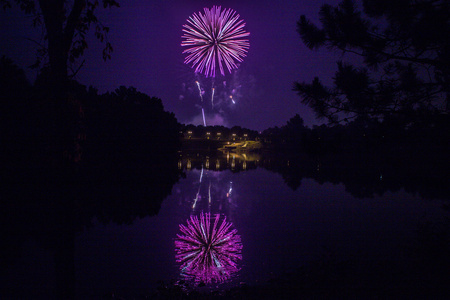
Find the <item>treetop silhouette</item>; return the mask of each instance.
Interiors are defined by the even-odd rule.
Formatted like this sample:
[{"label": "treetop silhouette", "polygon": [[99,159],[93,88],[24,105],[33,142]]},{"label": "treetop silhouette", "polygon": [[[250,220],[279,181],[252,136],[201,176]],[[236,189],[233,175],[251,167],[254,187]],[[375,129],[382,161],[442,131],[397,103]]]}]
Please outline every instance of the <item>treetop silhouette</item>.
[{"label": "treetop silhouette", "polygon": [[310,49],[326,48],[356,55],[362,58],[363,66],[357,67],[341,61],[337,63],[338,68],[334,77],[334,87],[325,87],[317,76],[311,83],[294,83],[294,90],[302,97],[301,101],[311,107],[319,118],[326,118],[331,122],[336,122],[359,116],[383,117],[393,114],[401,114],[412,122],[419,114],[448,112],[450,108],[450,43],[448,37],[450,33],[450,6],[447,1],[437,0],[414,1],[410,0],[393,1],[363,0],[363,11],[359,11],[353,0],[344,0],[336,7],[326,4],[322,6],[319,12],[321,27],[315,25],[302,14],[297,24],[297,28],[303,42]]},{"label": "treetop silhouette", "polygon": [[[83,55],[88,46],[86,39],[86,35],[91,27],[95,28],[95,37],[102,42],[106,42],[103,51],[103,60],[111,59],[112,46],[107,39],[107,35],[109,31],[109,27],[105,26],[96,16],[97,7],[101,4],[98,0],[92,1],[80,0],[76,0],[69,2],[62,0],[16,0],[15,2],[24,13],[33,17],[32,23],[34,27],[42,26],[45,33],[45,42],[38,51],[38,57],[37,61],[34,65],[35,69],[43,65],[49,67],[51,78],[55,88],[56,95],[66,92],[68,75],[68,62],[72,64]],[[114,0],[101,0],[103,8],[119,7],[119,3]],[[1,6],[5,9],[12,7],[12,1],[6,0],[0,0]],[[77,69],[72,72],[76,73]]]}]

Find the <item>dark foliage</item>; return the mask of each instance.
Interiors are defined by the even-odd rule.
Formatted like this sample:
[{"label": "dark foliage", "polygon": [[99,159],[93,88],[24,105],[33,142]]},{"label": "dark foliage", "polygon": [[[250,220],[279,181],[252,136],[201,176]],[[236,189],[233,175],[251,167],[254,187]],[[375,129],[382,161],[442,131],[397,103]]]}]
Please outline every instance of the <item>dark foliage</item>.
[{"label": "dark foliage", "polygon": [[[77,151],[81,144],[76,141],[80,135],[80,128],[82,107],[80,105],[79,99],[71,98],[69,94],[71,82],[68,73],[68,68],[72,69],[72,76],[74,76],[82,66],[83,62],[76,68],[75,63],[84,53],[88,46],[86,35],[91,27],[95,27],[95,37],[106,44],[102,54],[105,60],[110,58],[113,48],[106,38],[110,29],[97,19],[96,12],[100,2],[96,1],[76,0],[72,1],[56,0],[49,1],[45,0],[15,0],[15,4],[26,14],[32,16],[32,26],[42,28],[42,33],[43,40],[34,42],[41,46],[37,50],[37,61],[32,67],[41,69],[39,86],[41,93],[40,97],[41,102],[42,116],[51,121],[46,123],[47,140],[45,141],[47,150],[45,150],[62,171],[77,160]],[[119,6],[115,0],[102,0],[103,8],[109,8]],[[0,0],[3,10],[12,7],[12,1],[6,0]]]},{"label": "dark foliage", "polygon": [[[113,93],[98,96],[95,89],[85,87],[75,82],[71,82],[68,99],[82,109],[77,113],[82,118],[73,118],[65,121],[77,121],[69,127],[78,129],[71,135],[55,135],[54,125],[60,123],[49,102],[44,77],[39,81],[43,86],[32,86],[26,81],[22,71],[9,60],[2,57],[0,64],[0,76],[6,80],[0,83],[0,108],[3,112],[1,120],[2,169],[1,180],[6,183],[1,190],[0,217],[2,224],[0,233],[3,240],[7,241],[7,246],[2,247],[0,264],[2,269],[20,255],[22,243],[32,238],[54,254],[57,282],[58,298],[68,299],[74,296],[74,241],[76,233],[91,225],[94,218],[102,222],[131,223],[136,219],[157,214],[164,199],[171,193],[172,187],[178,180],[181,174],[177,167],[177,154],[179,147],[178,124],[173,114],[164,111],[160,98],[152,98],[131,88],[120,87]],[[54,140],[68,139],[75,148],[63,153],[71,159],[65,159],[66,164],[62,164],[58,158],[61,151],[54,148]]]},{"label": "dark foliage", "polygon": [[304,127],[302,118],[296,115],[280,128],[276,127],[265,130],[261,137],[264,142],[270,158],[264,168],[281,173],[286,183],[295,191],[301,184],[302,178],[312,178],[319,182],[343,183],[346,187],[347,191],[356,197],[372,197],[390,191],[394,192],[403,188],[410,193],[416,193],[425,198],[433,198],[448,199],[450,182],[450,162],[448,158],[448,152],[450,148],[450,118],[446,115],[430,115],[420,119],[406,127],[403,120],[395,117],[385,118],[382,123],[377,119],[360,117],[345,125]]},{"label": "dark foliage", "polygon": [[450,31],[450,6],[447,1],[435,0],[414,1],[410,0],[400,1],[385,1],[363,0],[363,13],[358,10],[353,0],[344,0],[336,8],[325,3],[319,12],[321,28],[310,22],[305,16],[301,16],[298,22],[298,31],[305,45],[311,49],[326,48],[362,57],[364,67],[356,67],[344,62],[338,62],[338,69],[335,75],[333,87],[327,87],[322,84],[319,78],[315,78],[311,84],[295,82],[294,89],[302,97],[302,102],[313,108],[319,118],[326,117],[331,123],[359,116],[386,117],[392,114],[401,114],[410,121],[416,121],[421,114],[449,112],[450,104]]},{"label": "dark foliage", "polygon": [[[67,64],[69,61],[71,70],[74,75],[80,66],[76,67],[75,62],[82,56],[88,47],[87,38],[87,34],[90,29],[94,27],[94,36],[101,42],[106,44],[103,50],[103,60],[110,59],[113,49],[108,40],[109,27],[104,25],[97,17],[96,13],[100,5],[104,8],[120,7],[117,1],[111,0],[95,1],[77,0],[69,2],[61,0],[50,1],[20,0],[11,1],[7,0],[0,0],[3,9],[11,8],[13,2],[26,14],[32,17],[32,26],[42,28],[44,41],[34,41],[41,46],[37,51],[37,62],[31,67],[36,68],[47,66],[51,68],[52,72],[61,71],[67,76]],[[66,69],[61,69],[66,65]]]},{"label": "dark foliage", "polygon": [[[131,214],[130,210],[119,209],[106,218],[120,222],[131,222],[135,217],[150,215],[157,212],[161,201],[170,191],[171,187],[179,176],[176,166],[177,153],[180,147],[179,138],[179,125],[173,114],[165,111],[160,99],[150,97],[131,88],[120,87],[115,92],[99,95],[93,87],[89,89],[75,82],[71,83],[69,99],[80,107],[81,120],[74,118],[73,128],[78,128],[73,150],[64,154],[72,158],[66,161],[72,166],[61,166],[53,155],[59,150],[52,148],[54,139],[68,139],[64,136],[55,136],[51,129],[55,123],[55,117],[47,100],[46,93],[47,87],[45,77],[37,80],[38,85],[33,87],[27,82],[22,70],[13,64],[10,60],[2,57],[0,68],[0,76],[5,79],[0,86],[1,106],[4,113],[2,120],[3,170],[2,174],[12,182],[10,197],[33,202],[47,201],[38,196],[44,197],[46,188],[51,193],[62,193],[60,201],[64,201],[68,193],[76,189],[80,201],[105,199],[104,205],[116,198],[124,198],[121,203],[133,207],[133,203],[153,203],[147,200],[150,196],[153,182],[158,182],[154,189],[166,188],[164,194],[157,197],[155,209],[135,208]],[[126,214],[122,217],[113,216],[117,213]],[[34,193],[33,189],[43,189],[45,185],[44,190]],[[109,188],[121,189],[120,193]],[[98,213],[92,212],[91,217]]]},{"label": "dark foliage", "polygon": [[[86,185],[90,188],[89,193],[101,203],[105,212],[101,219],[110,220],[117,222],[132,222],[137,216],[142,217],[159,211],[160,202],[170,193],[172,185],[177,181],[179,176],[176,166],[177,152],[180,148],[179,139],[179,126],[173,113],[165,112],[160,99],[148,96],[131,87],[127,88],[121,86],[115,92],[97,96],[92,91],[86,106],[85,118],[86,134],[86,141],[83,146],[84,158],[81,165]],[[106,213],[108,209],[113,209],[112,213]]]}]

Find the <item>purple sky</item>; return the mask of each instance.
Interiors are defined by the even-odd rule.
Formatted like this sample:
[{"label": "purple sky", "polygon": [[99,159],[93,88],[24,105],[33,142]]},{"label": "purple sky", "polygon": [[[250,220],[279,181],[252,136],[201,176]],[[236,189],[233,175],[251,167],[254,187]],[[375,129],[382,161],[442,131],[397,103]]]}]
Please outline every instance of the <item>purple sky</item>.
[{"label": "purple sky", "polygon": [[[206,1],[157,0],[153,1],[119,1],[122,7],[109,10],[99,9],[99,19],[110,28],[109,38],[114,48],[111,61],[103,62],[101,55],[101,44],[92,37],[85,58],[87,62],[76,78],[83,84],[96,86],[100,92],[111,91],[121,85],[132,86],[149,95],[161,98],[166,110],[174,112],[178,120],[183,123],[201,123],[201,105],[205,108],[207,125],[222,123],[228,126],[237,125],[257,130],[284,124],[297,113],[310,125],[318,123],[310,109],[300,103],[300,99],[292,89],[293,81],[310,81],[317,75],[326,83],[330,83],[340,54],[323,51],[311,51],[304,46],[296,30],[296,22],[303,13],[317,23],[318,12],[322,3],[337,4],[338,0],[251,1],[237,0],[216,2]],[[218,75],[213,82],[195,74],[191,68],[183,63],[184,59],[181,44],[182,26],[190,15],[213,5],[234,9],[246,23],[246,31],[250,32],[250,48],[236,74]],[[20,66],[24,68],[34,62],[35,44],[25,39],[26,37],[37,38],[38,30],[30,31],[31,18],[15,10],[0,11],[0,55],[4,54],[11,58]],[[204,100],[202,104],[195,84],[196,79],[201,83]],[[210,100],[213,85],[217,90],[214,109]],[[232,104],[228,99],[231,93],[237,104]],[[34,73],[29,71],[30,80],[34,81]]]}]

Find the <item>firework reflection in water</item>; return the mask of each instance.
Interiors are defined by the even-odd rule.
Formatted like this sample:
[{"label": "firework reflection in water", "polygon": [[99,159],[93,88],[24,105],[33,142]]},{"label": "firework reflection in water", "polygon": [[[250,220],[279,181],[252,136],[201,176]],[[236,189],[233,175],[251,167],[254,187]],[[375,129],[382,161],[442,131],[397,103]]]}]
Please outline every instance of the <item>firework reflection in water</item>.
[{"label": "firework reflection in water", "polygon": [[229,279],[231,275],[239,270],[238,263],[242,258],[241,252],[242,246],[240,236],[235,228],[231,230],[232,223],[226,221],[226,217],[221,218],[219,214],[212,216],[208,213],[201,213],[200,216],[192,216],[187,221],[187,226],[180,224],[180,230],[183,234],[178,234],[175,241],[176,255],[176,261],[180,263],[181,275],[187,279],[193,280],[196,283],[220,283]]}]

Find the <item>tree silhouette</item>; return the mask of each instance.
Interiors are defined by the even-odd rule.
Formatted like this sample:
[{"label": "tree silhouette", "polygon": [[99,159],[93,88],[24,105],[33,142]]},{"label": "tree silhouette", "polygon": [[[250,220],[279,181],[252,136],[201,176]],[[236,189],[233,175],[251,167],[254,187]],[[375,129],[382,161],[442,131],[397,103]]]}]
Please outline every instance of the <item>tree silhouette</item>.
[{"label": "tree silhouette", "polygon": [[[63,92],[67,85],[68,73],[68,62],[74,63],[76,59],[83,55],[88,46],[86,39],[86,35],[92,25],[95,29],[95,37],[106,44],[103,53],[104,60],[111,58],[112,47],[107,40],[107,34],[109,31],[109,27],[103,25],[98,19],[95,13],[99,5],[99,1],[75,0],[69,3],[63,0],[16,0],[15,2],[25,14],[33,16],[33,26],[37,27],[42,25],[45,32],[46,45],[38,51],[40,55],[34,67],[41,66],[42,61],[48,56],[48,65],[50,70],[51,80],[56,91]],[[104,8],[120,6],[115,0],[103,0],[102,3]],[[7,0],[0,0],[0,4],[6,9],[12,7],[11,1]]]},{"label": "tree silhouette", "polygon": [[[33,26],[37,27],[41,26],[45,34],[45,43],[38,51],[38,60],[34,67],[42,67],[40,84],[44,83],[40,90],[43,109],[46,113],[46,138],[49,142],[47,151],[52,161],[48,163],[63,171],[67,171],[75,156],[74,149],[79,147],[80,143],[76,138],[79,134],[82,115],[82,110],[79,100],[69,96],[70,84],[68,73],[68,65],[75,62],[84,52],[87,47],[86,35],[91,27],[95,27],[95,35],[100,41],[105,42],[105,48],[102,55],[105,60],[110,58],[112,47],[106,38],[109,28],[103,25],[98,19],[95,13],[99,5],[99,1],[76,0],[72,1],[56,0],[16,0],[15,2],[24,13],[33,17]],[[102,0],[103,8],[119,6],[115,0]],[[0,0],[0,4],[5,9],[12,7],[11,0]]]},{"label": "tree silhouette", "polygon": [[318,117],[324,117],[333,122],[360,115],[382,117],[392,114],[401,114],[413,122],[419,114],[448,112],[450,108],[450,43],[448,37],[450,33],[450,6],[448,2],[440,0],[425,0],[419,1],[407,0],[395,1],[363,0],[363,13],[356,8],[353,0],[344,0],[336,7],[324,4],[319,12],[321,28],[312,23],[303,14],[298,22],[298,31],[305,45],[311,49],[326,48],[356,55],[363,59],[364,67],[357,67],[339,60],[333,87],[325,87],[317,77],[310,83],[294,83],[294,89],[302,98],[302,102],[312,107]]},{"label": "tree silhouette", "polygon": [[18,93],[30,88],[31,86],[26,77],[25,72],[21,69],[10,59],[3,55],[0,59],[0,90],[1,92],[0,97],[7,99]]}]

